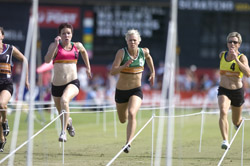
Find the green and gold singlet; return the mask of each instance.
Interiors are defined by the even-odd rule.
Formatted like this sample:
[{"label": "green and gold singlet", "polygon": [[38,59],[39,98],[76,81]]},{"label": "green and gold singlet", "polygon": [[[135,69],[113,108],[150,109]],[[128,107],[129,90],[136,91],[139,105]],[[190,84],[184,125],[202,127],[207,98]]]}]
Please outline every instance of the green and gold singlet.
[{"label": "green and gold singlet", "polygon": [[[138,48],[138,55],[136,59],[133,59],[133,62],[129,65],[130,66],[125,68],[120,72],[123,73],[134,74],[143,72],[144,68],[145,60],[145,56],[142,48]],[[130,56],[128,51],[127,48],[123,48],[124,50],[124,55],[121,63],[120,66],[124,65],[124,64],[129,60],[133,58]]]}]

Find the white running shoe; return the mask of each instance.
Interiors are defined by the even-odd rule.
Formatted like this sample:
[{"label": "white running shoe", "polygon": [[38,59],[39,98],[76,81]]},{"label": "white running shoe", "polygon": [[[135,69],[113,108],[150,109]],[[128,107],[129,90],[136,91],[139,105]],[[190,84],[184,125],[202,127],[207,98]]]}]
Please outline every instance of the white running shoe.
[{"label": "white running shoe", "polygon": [[229,148],[229,144],[227,140],[223,140],[222,145],[221,143],[221,148],[227,150],[225,149]]},{"label": "white running shoe", "polygon": [[74,137],[75,136],[75,132],[74,128],[72,124],[72,119],[73,118],[69,117],[67,128],[68,132],[71,137]]},{"label": "white running shoe", "polygon": [[59,142],[66,142],[67,140],[66,133],[62,131],[59,137]]}]

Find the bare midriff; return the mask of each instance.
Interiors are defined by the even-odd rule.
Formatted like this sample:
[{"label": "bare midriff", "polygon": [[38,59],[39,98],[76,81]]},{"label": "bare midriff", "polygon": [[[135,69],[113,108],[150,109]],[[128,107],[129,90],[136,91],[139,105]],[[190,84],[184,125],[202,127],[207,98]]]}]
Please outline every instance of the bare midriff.
[{"label": "bare midriff", "polygon": [[116,88],[120,90],[127,90],[136,88],[141,86],[141,83],[142,73],[132,74],[120,73],[120,74],[117,84]]},{"label": "bare midriff", "polygon": [[232,77],[221,75],[221,77],[220,86],[225,88],[228,89],[233,90],[242,88],[243,85],[242,80],[240,77],[230,76]]},{"label": "bare midriff", "polygon": [[55,63],[54,66],[54,71],[53,82],[52,80],[53,85],[58,86],[64,85],[76,79],[77,79],[77,68],[75,63]]}]

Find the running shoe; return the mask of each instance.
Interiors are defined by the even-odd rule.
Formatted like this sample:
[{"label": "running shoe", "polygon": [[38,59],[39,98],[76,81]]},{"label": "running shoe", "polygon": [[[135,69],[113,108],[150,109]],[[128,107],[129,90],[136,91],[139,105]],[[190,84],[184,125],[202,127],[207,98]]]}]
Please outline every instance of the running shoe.
[{"label": "running shoe", "polygon": [[131,146],[129,145],[123,150],[125,153],[129,153],[129,152],[131,148]]},{"label": "running shoe", "polygon": [[6,137],[5,140],[5,142],[0,142],[0,152],[3,152],[4,151],[4,147],[7,141]]},{"label": "running shoe", "polygon": [[2,123],[3,133],[5,137],[8,136],[9,132],[10,132],[8,122],[8,120],[5,120],[7,121]]},{"label": "running shoe", "polygon": [[68,132],[71,137],[74,137],[75,136],[75,132],[74,128],[72,124],[72,119],[73,118],[69,117],[67,128]]},{"label": "running shoe", "polygon": [[61,133],[59,137],[59,142],[66,142],[67,140],[66,133],[65,132],[61,132]]},{"label": "running shoe", "polygon": [[227,140],[223,140],[222,145],[221,143],[221,148],[227,150],[225,149],[229,148],[229,144]]}]

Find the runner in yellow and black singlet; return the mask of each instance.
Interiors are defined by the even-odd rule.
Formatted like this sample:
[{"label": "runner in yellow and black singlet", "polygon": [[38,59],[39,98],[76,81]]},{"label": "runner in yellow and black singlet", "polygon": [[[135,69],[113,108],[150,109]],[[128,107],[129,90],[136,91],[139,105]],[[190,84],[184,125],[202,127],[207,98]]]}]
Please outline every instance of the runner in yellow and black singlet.
[{"label": "runner in yellow and black singlet", "polygon": [[242,119],[242,109],[244,101],[244,92],[242,79],[243,75],[250,77],[250,70],[247,57],[243,54],[239,52],[240,44],[241,46],[242,40],[241,35],[237,32],[233,32],[228,35],[227,39],[227,43],[228,51],[224,51],[219,55],[220,59],[220,82],[218,92],[218,103],[220,111],[219,125],[221,133],[223,139],[221,147],[223,149],[229,148],[228,136],[229,126],[227,118],[228,118],[228,111],[231,105],[232,115],[232,121],[237,129],[241,123]]}]

